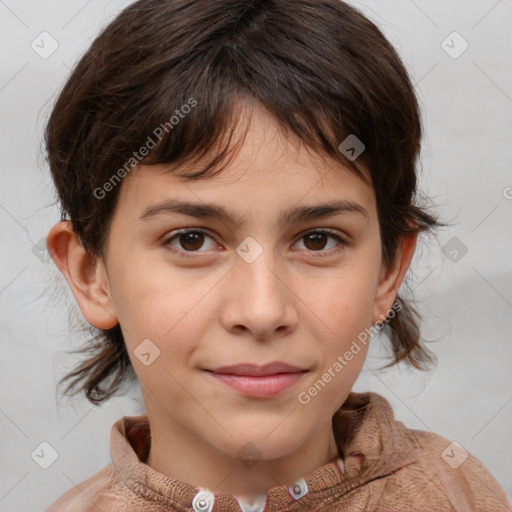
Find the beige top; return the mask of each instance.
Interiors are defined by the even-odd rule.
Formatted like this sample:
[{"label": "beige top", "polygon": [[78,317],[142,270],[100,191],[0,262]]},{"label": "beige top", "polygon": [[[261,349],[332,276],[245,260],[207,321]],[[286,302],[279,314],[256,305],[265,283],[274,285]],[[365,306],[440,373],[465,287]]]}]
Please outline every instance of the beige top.
[{"label": "beige top", "polygon": [[343,405],[333,417],[333,426],[340,457],[311,472],[292,486],[280,485],[270,488],[260,503],[242,503],[234,496],[198,488],[155,471],[144,462],[149,454],[150,440],[150,426],[146,415],[123,417],[114,424],[111,431],[110,448],[112,462],[90,478],[69,490],[44,512],[161,512],[165,511],[196,512],[297,512],[301,511],[386,512],[406,511],[411,512],[443,511],[486,512],[512,512],[512,507],[504,491],[484,465],[461,447],[438,435],[424,431],[408,429],[402,422],[395,420],[392,408],[385,398],[375,393],[351,393]]}]

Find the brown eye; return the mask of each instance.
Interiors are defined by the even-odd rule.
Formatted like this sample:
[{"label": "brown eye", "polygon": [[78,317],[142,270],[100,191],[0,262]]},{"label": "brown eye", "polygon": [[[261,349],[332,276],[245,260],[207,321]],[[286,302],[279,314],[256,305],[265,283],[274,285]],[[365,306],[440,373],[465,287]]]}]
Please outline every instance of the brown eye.
[{"label": "brown eye", "polygon": [[191,251],[195,251],[203,245],[204,241],[204,233],[198,232],[188,232],[179,234],[177,238],[181,247],[187,250]]},{"label": "brown eye", "polygon": [[[304,245],[308,251],[317,252],[330,252],[331,248],[335,250],[341,247],[348,245],[343,239],[334,232],[323,230],[315,230],[317,231],[312,231],[303,235],[300,240],[304,240]],[[334,240],[339,243],[326,248],[329,244],[329,239]]]},{"label": "brown eye", "polygon": [[313,250],[319,250],[324,248],[326,244],[327,239],[329,238],[326,234],[322,233],[315,233],[304,236],[306,242],[305,244],[308,249]]},{"label": "brown eye", "polygon": [[199,250],[204,246],[206,238],[212,240],[211,249],[217,245],[213,241],[212,237],[202,230],[195,229],[193,230],[183,230],[173,234],[162,241],[162,245],[166,245],[170,246],[181,255],[186,256],[190,253],[196,252],[200,253],[205,252]]},{"label": "brown eye", "polygon": [[[210,249],[217,247],[212,237],[206,232],[200,229],[186,229],[174,233],[162,241],[162,245],[171,247],[173,251],[177,253],[179,257],[194,257],[196,252],[198,256],[205,251],[200,250],[204,245],[207,239],[210,239],[212,244]],[[338,235],[336,231],[324,230],[314,230],[302,235],[299,241],[304,241],[305,251],[312,253],[319,253],[318,256],[322,256],[325,252],[328,256],[333,252],[344,249],[348,244],[345,240]],[[337,243],[332,244],[329,248],[329,239]]]}]

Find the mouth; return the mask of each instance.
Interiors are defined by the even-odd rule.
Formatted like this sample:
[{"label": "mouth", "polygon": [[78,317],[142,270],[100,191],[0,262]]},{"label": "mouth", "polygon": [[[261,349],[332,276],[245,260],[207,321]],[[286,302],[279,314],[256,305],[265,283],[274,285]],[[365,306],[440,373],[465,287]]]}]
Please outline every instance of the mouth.
[{"label": "mouth", "polygon": [[272,362],[264,365],[259,366],[249,363],[243,363],[234,365],[218,367],[207,371],[210,371],[219,374],[226,374],[242,376],[269,376],[281,374],[300,373],[307,371],[305,369],[282,362]]},{"label": "mouth", "polygon": [[220,367],[206,371],[217,381],[226,385],[246,396],[257,398],[269,398],[277,396],[281,394],[299,381],[308,371],[308,370],[282,362],[273,362],[262,366],[258,366],[248,363]]}]

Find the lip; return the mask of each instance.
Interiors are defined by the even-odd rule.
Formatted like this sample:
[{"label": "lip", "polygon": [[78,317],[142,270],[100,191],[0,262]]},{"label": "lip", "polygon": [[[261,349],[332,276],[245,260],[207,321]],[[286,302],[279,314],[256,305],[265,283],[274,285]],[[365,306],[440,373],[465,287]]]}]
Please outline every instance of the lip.
[{"label": "lip", "polygon": [[261,366],[257,366],[249,363],[220,367],[213,370],[207,370],[214,379],[233,388],[244,395],[256,398],[271,398],[279,395],[298,382],[307,370],[281,362],[274,362]]},{"label": "lip", "polygon": [[210,371],[219,374],[225,374],[243,376],[270,376],[279,374],[300,373],[305,372],[306,370],[289,364],[284,362],[276,361],[260,366],[249,363],[244,363],[233,365],[220,367],[209,370]]},{"label": "lip", "polygon": [[244,395],[254,398],[271,398],[279,395],[295,384],[301,379],[305,372],[296,373],[278,374],[267,376],[244,376],[224,374],[219,374],[211,372],[213,378],[233,388]]}]

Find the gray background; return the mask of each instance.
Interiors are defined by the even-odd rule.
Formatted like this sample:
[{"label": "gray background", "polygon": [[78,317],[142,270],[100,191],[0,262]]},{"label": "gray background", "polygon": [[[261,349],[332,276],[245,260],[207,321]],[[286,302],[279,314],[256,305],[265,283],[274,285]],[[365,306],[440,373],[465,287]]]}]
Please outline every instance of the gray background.
[{"label": "gray background", "polygon": [[[431,345],[440,359],[437,369],[427,374],[400,367],[378,372],[383,363],[382,341],[375,340],[355,390],[375,390],[390,400],[398,418],[411,428],[430,430],[456,442],[483,461],[511,497],[512,493],[512,371],[512,341],[510,333],[512,325],[512,169],[512,32],[512,1],[398,0],[372,0],[365,3],[352,2],[380,26],[402,56],[416,84],[423,108],[426,131],[422,153],[421,188],[438,203],[443,219],[454,220],[455,227],[442,231],[437,241],[425,239],[416,252],[408,279],[424,316],[423,337],[439,340]],[[37,250],[51,226],[60,220],[49,173],[40,152],[44,121],[71,68],[101,28],[129,1],[0,0],[0,174],[0,217],[2,250],[0,254],[0,388],[0,511],[41,511],[74,485],[93,475],[110,462],[109,437],[112,424],[121,417],[145,412],[139,390],[126,388],[126,395],[95,408],[84,399],[69,400],[56,395],[56,383],[75,361],[62,351],[80,346],[82,339],[78,332],[69,332],[68,315],[74,299],[46,252]],[[48,469],[41,468],[30,455],[45,440],[58,452],[58,457]],[[40,34],[47,31],[59,46],[53,54],[44,59],[31,46],[33,41],[48,52],[51,41]]]}]

